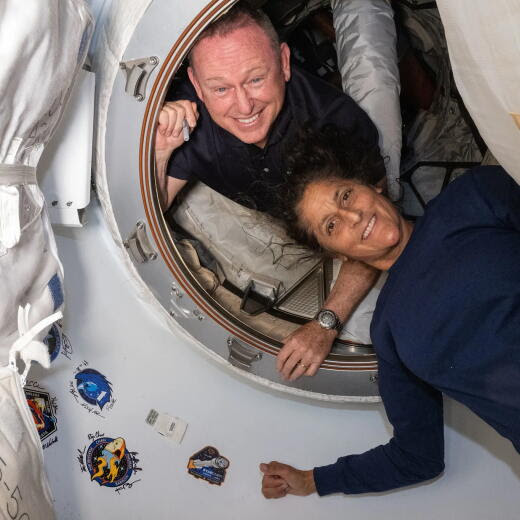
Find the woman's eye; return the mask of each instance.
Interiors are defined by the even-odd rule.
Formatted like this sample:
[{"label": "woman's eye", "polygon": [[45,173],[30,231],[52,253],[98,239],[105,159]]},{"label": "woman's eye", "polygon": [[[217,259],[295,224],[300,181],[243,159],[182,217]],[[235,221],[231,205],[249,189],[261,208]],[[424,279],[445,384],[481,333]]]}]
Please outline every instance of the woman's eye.
[{"label": "woman's eye", "polygon": [[335,222],[333,221],[329,221],[326,226],[327,234],[330,235],[333,231],[335,227]]},{"label": "woman's eye", "polygon": [[342,202],[345,203],[348,199],[350,195],[352,190],[347,190],[343,193],[342,198]]}]

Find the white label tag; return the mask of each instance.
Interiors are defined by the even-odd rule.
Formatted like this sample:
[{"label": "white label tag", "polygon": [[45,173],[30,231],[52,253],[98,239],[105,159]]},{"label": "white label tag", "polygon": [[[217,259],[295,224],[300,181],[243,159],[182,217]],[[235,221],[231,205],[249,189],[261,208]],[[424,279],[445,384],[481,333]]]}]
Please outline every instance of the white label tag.
[{"label": "white label tag", "polygon": [[170,416],[164,413],[160,413],[153,409],[151,409],[148,415],[145,422],[150,425],[160,434],[179,444],[181,443],[187,428],[188,424],[180,418]]}]

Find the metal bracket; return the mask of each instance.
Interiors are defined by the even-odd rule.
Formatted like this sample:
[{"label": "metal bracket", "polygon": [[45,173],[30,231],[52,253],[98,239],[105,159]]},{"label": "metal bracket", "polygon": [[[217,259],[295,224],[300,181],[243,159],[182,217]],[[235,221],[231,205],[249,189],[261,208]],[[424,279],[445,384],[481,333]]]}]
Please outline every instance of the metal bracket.
[{"label": "metal bracket", "polygon": [[121,68],[126,76],[125,92],[134,97],[137,101],[142,102],[146,96],[146,88],[147,82],[151,73],[159,63],[159,59],[155,56],[139,59],[119,63]]},{"label": "metal bracket", "polygon": [[250,279],[245,291],[240,305],[240,309],[250,315],[256,315],[266,311],[274,305],[280,292],[281,282],[273,278],[263,275],[256,275]]},{"label": "metal bracket", "polygon": [[198,309],[194,309],[192,310],[182,305],[184,293],[181,289],[179,289],[175,283],[172,283],[170,293],[170,308],[169,313],[172,317],[181,316],[188,319],[196,319],[200,321],[203,321],[205,317],[203,313]]},{"label": "metal bracket", "polygon": [[145,263],[149,261],[157,259],[157,254],[153,248],[146,232],[146,224],[142,221],[138,221],[133,232],[124,242],[125,247],[136,262],[141,263]]},{"label": "metal bracket", "polygon": [[243,370],[250,372],[252,371],[252,363],[262,359],[262,353],[255,348],[245,344],[233,337],[229,337],[227,341],[229,352],[228,361],[234,366]]}]

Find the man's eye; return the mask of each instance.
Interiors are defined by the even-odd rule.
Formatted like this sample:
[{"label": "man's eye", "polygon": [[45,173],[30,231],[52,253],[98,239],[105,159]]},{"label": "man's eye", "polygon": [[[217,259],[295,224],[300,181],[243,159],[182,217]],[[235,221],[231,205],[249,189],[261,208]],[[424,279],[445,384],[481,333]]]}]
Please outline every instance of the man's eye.
[{"label": "man's eye", "polygon": [[256,84],[260,83],[263,79],[262,77],[256,77],[251,80],[251,83]]},{"label": "man's eye", "polygon": [[214,89],[214,92],[218,94],[222,94],[226,92],[227,90],[227,88],[225,87],[218,87]]}]

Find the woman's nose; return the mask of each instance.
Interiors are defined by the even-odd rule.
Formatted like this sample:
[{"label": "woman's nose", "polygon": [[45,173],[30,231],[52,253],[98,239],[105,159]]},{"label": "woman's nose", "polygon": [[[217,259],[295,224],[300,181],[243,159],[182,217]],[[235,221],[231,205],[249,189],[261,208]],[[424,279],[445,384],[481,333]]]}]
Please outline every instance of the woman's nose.
[{"label": "woman's nose", "polygon": [[344,209],[343,212],[346,222],[352,226],[354,226],[360,223],[362,219],[362,212],[359,210],[348,209]]}]

